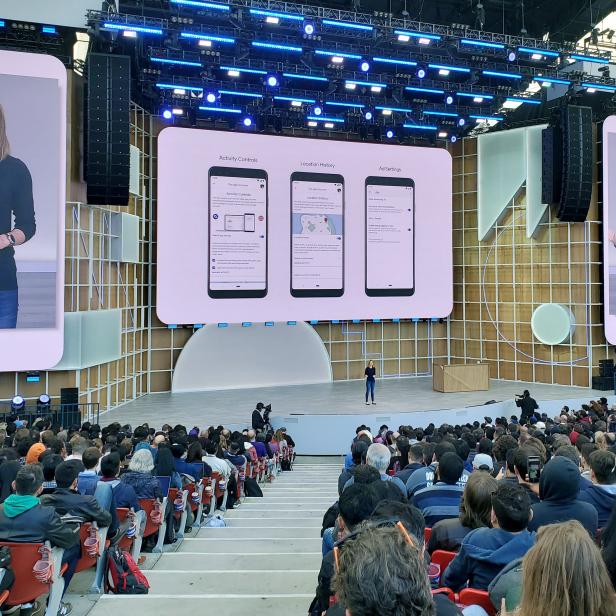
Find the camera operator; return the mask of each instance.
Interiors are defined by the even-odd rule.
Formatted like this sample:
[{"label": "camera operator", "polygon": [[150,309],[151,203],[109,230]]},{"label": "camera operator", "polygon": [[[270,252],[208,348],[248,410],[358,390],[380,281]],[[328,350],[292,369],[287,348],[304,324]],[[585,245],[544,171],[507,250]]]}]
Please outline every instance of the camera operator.
[{"label": "camera operator", "polygon": [[262,402],[258,402],[255,409],[252,414],[252,426],[253,430],[262,431],[265,427],[265,421],[261,413],[264,408],[264,404]]},{"label": "camera operator", "polygon": [[535,399],[531,397],[528,390],[524,390],[522,395],[516,394],[516,406],[521,409],[521,413],[520,422],[523,423],[529,420],[530,416],[532,416],[535,410],[539,408],[539,407]]}]

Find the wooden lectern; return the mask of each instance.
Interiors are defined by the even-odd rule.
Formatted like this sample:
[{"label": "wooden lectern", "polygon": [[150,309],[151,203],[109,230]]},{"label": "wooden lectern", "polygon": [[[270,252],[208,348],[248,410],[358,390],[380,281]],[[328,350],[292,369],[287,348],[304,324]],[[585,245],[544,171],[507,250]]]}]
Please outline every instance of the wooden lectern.
[{"label": "wooden lectern", "polygon": [[459,392],[489,390],[489,366],[487,363],[465,364],[439,364],[433,363],[433,390],[446,393]]}]

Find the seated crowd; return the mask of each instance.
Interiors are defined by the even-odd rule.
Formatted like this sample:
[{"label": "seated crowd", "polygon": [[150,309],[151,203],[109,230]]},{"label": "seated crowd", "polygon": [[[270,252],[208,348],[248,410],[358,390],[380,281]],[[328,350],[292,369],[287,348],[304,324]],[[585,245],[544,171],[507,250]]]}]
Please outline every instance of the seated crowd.
[{"label": "seated crowd", "polygon": [[[257,434],[253,429],[234,433],[222,426],[204,429],[165,425],[157,431],[146,424],[134,428],[116,423],[103,428],[89,423],[67,429],[51,424],[48,419],[37,419],[30,428],[15,417],[0,426],[0,543],[49,543],[52,548],[62,548],[63,579],[65,593],[84,553],[80,534],[81,526],[88,523],[106,532],[107,545],[120,545],[131,552],[135,561],[142,563],[145,557],[141,553],[153,550],[156,544],[171,543],[208,519],[218,507],[221,511],[239,506],[239,498],[252,481],[271,479],[280,466],[282,456],[292,452],[293,442],[285,430]],[[45,606],[42,601],[35,604],[21,605],[21,613],[36,613]],[[64,616],[72,610],[70,604],[60,601],[58,614]],[[144,536],[146,525],[155,521],[158,534]],[[191,498],[196,492],[201,506]]]},{"label": "seated crowd", "polygon": [[364,425],[358,427],[338,482],[339,500],[325,513],[322,532],[323,556],[316,593],[309,610],[311,615],[381,616],[476,615],[494,614],[530,616],[593,616],[616,615],[616,406],[609,410],[605,398],[573,411],[566,407],[553,419],[533,408],[519,421],[516,416],[463,425],[400,426],[396,432],[383,425],[376,436]]}]

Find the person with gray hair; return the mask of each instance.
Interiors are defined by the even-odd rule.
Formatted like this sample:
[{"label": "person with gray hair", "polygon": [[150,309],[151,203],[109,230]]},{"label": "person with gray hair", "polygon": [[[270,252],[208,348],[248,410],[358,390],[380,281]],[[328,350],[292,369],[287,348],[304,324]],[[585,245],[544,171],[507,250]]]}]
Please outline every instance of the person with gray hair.
[{"label": "person with gray hair", "polygon": [[133,456],[129,464],[128,471],[121,476],[120,480],[125,483],[133,487],[138,499],[155,499],[162,500],[162,493],[160,481],[152,473],[154,466],[154,462],[150,450],[146,449],[139,449]]},{"label": "person with gray hair", "polygon": [[[391,459],[391,452],[387,446],[380,444],[373,444],[368,447],[366,458],[366,464],[378,470],[382,481],[389,481],[396,485],[406,497],[406,488],[404,483],[397,477],[388,475],[387,472]],[[346,483],[342,491],[354,483],[354,477],[351,477]]]}]

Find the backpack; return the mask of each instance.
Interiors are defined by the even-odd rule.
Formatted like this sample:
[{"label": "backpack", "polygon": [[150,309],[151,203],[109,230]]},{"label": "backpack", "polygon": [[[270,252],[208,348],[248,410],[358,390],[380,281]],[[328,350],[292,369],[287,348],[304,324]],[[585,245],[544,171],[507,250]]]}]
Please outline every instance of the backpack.
[{"label": "backpack", "polygon": [[282,459],[280,463],[281,469],[283,471],[291,471],[292,469],[291,465],[291,461],[288,459]]},{"label": "backpack", "polygon": [[148,594],[149,588],[149,584],[146,578],[140,570],[130,554],[117,547],[111,547],[108,549],[107,560],[106,591],[116,594]]},{"label": "backpack", "polygon": [[244,492],[247,497],[263,497],[263,493],[260,487],[255,479],[247,477],[244,484]]},{"label": "backpack", "polygon": [[225,521],[223,517],[219,514],[215,514],[214,516],[209,519],[205,525],[205,527],[214,528],[223,528],[227,526]]}]

